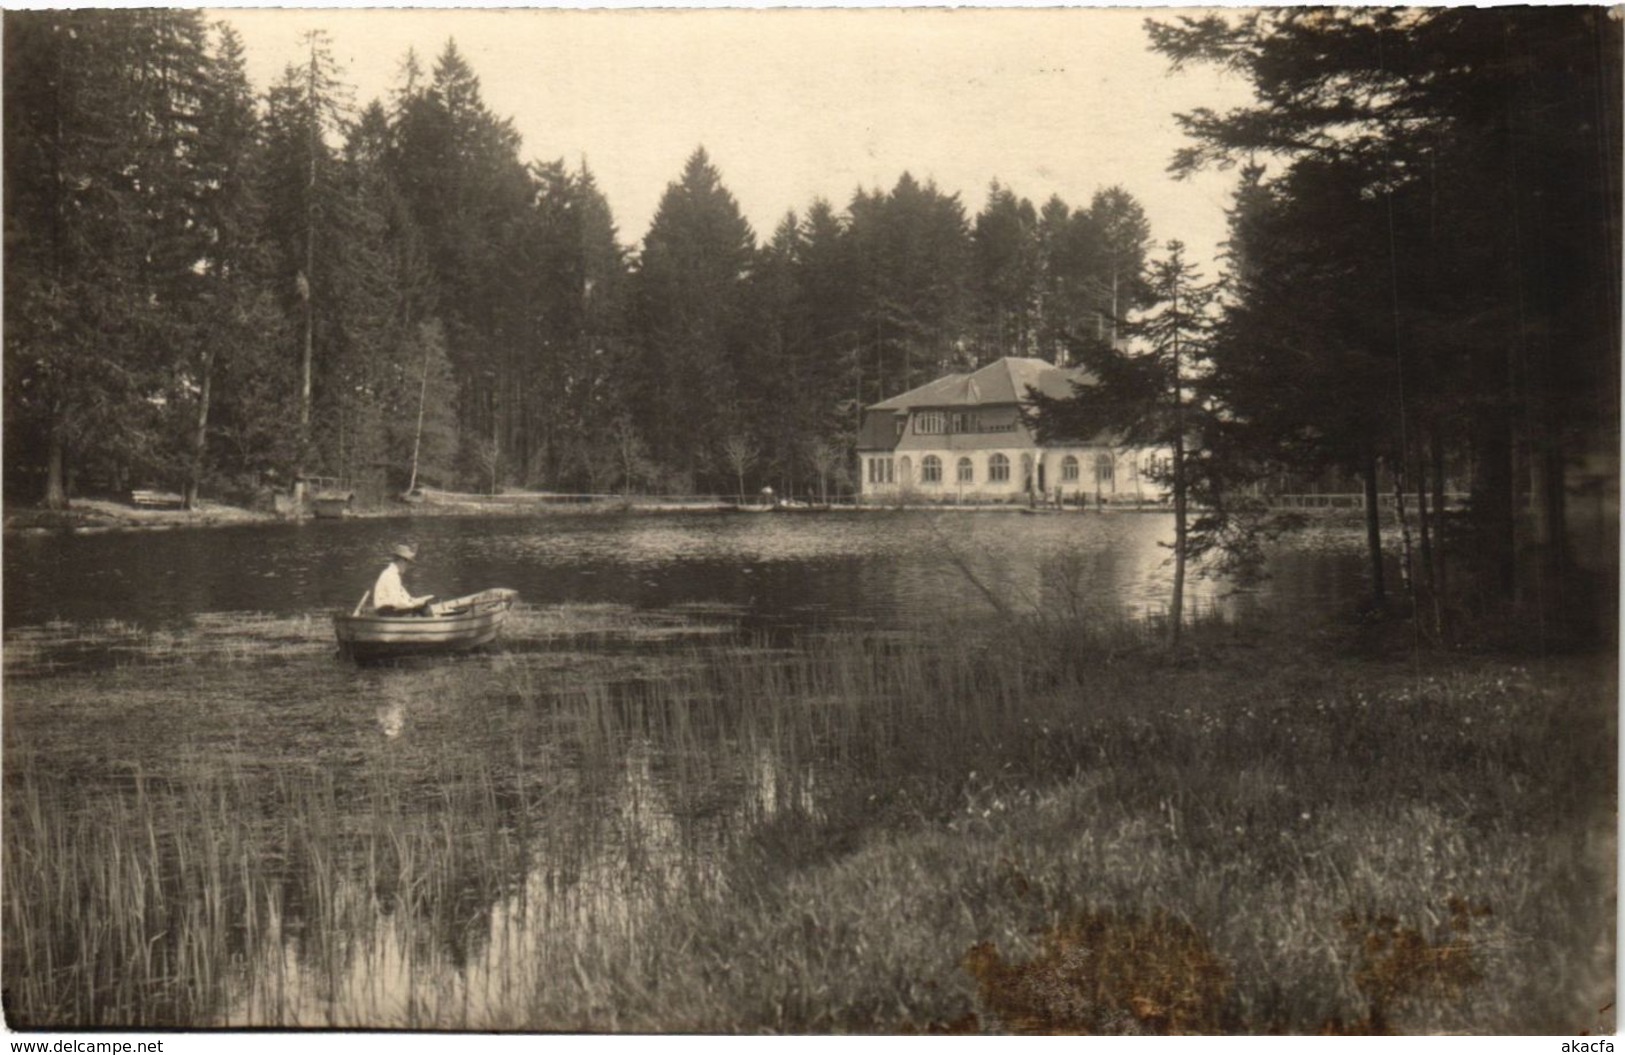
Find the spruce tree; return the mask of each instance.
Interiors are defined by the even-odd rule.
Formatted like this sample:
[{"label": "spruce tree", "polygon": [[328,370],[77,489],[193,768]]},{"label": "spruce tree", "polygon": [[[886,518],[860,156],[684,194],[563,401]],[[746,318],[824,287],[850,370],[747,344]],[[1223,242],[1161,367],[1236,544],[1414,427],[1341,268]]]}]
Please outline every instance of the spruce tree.
[{"label": "spruce tree", "polygon": [[678,181],[668,184],[643,245],[636,275],[639,388],[634,399],[639,422],[658,460],[673,470],[678,486],[691,487],[704,480],[719,483],[726,477],[712,472],[713,454],[722,439],[740,430],[739,372],[749,341],[745,301],[755,255],[754,234],[703,147],[691,154]]}]

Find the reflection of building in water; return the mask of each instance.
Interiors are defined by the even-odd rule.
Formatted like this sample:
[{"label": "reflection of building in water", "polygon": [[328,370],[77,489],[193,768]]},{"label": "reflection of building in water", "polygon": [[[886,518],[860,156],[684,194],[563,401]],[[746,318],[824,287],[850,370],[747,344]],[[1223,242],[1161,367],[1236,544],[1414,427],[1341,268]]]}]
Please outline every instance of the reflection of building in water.
[{"label": "reflection of building in water", "polygon": [[[922,627],[1014,614],[1098,618],[1112,620],[1165,616],[1171,592],[1173,572],[1168,545],[1173,537],[1173,517],[1162,512],[1117,516],[1024,516],[1014,512],[946,513],[916,523],[931,524],[933,560],[869,561],[856,570],[856,587],[867,596],[895,598],[895,609],[889,618]],[[1229,582],[1197,572],[1186,580],[1186,618],[1232,610]]]},{"label": "reflection of building in water", "polygon": [[952,374],[865,408],[857,442],[862,496],[867,499],[941,501],[1009,500],[1024,497],[1080,503],[1161,502],[1165,490],[1144,476],[1147,469],[1170,454],[1166,449],[1123,446],[1107,433],[1087,441],[1041,444],[1020,415],[1030,388],[1056,399],[1072,396],[1074,384],[1092,385],[1092,375],[1080,368],[1059,367],[1039,359],[1004,357],[969,374]]}]

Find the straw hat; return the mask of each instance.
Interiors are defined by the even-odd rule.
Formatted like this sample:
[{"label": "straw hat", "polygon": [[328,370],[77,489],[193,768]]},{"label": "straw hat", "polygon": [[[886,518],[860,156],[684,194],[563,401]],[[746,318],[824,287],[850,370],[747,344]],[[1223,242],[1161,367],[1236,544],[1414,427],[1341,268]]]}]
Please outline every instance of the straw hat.
[{"label": "straw hat", "polygon": [[402,544],[394,546],[392,553],[392,558],[399,558],[411,562],[415,561],[416,553],[416,547],[411,545]]}]

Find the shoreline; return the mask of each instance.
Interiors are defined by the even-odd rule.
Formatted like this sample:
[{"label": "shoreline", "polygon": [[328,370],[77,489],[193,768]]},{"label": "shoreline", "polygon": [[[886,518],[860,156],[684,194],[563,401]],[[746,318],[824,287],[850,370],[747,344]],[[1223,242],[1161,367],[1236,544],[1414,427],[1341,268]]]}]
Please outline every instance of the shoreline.
[{"label": "shoreline", "polygon": [[194,511],[177,508],[147,509],[108,499],[75,499],[68,509],[54,511],[34,506],[5,509],[3,532],[8,538],[59,534],[92,535],[127,532],[182,530],[299,523],[324,519],[353,520],[425,518],[606,515],[631,512],[728,511],[730,504],[621,501],[570,503],[539,501],[450,501],[419,504],[396,503],[368,505],[350,509],[340,518],[322,518],[309,514],[292,516],[204,499]]},{"label": "shoreline", "polygon": [[[59,534],[88,535],[128,532],[182,530],[295,523],[321,519],[310,514],[291,516],[204,499],[196,510],[139,507],[109,499],[79,498],[64,510],[54,511],[31,505],[4,509],[3,536],[29,537]],[[715,499],[688,501],[643,497],[579,501],[570,496],[514,494],[440,499],[422,503],[389,502],[352,508],[337,520],[456,517],[591,516],[685,512],[728,513],[740,511],[740,503]],[[825,512],[926,512],[1044,516],[1142,515],[1169,512],[1159,507],[1127,505],[1060,509],[1012,503],[878,503],[836,504],[827,509],[793,509],[776,511],[796,515]],[[1359,510],[1329,508],[1299,510],[1315,522],[1358,522]]]}]

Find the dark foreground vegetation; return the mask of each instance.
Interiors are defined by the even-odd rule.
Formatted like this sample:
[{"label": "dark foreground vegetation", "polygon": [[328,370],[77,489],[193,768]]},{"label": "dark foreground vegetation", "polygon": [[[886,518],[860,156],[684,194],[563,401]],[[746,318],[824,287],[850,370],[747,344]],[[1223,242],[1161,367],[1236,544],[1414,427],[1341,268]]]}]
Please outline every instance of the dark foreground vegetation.
[{"label": "dark foreground vegetation", "polygon": [[[126,732],[144,706],[141,672],[7,685],[3,968],[11,1026],[287,1024],[649,1031],[1237,1033],[1245,1032],[1570,1033],[1612,1028],[1615,723],[1612,656],[1425,655],[1388,630],[1199,626],[1171,656],[1145,627],[1090,631],[1046,621],[1001,638],[828,639],[791,654],[759,649],[694,654],[674,672],[620,689],[580,681],[553,687],[520,663],[426,670],[412,739],[289,733],[269,754]],[[206,672],[218,693],[255,670]]]}]

